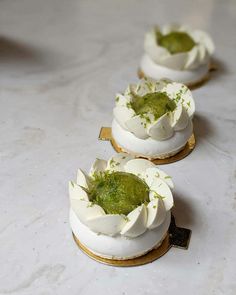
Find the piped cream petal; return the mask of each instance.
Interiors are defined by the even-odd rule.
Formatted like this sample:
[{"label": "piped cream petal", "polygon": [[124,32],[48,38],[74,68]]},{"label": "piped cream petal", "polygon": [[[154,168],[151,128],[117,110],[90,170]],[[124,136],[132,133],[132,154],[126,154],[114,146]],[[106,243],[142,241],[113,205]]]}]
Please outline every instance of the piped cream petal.
[{"label": "piped cream petal", "polygon": [[153,124],[148,126],[147,132],[150,137],[156,140],[165,140],[169,138],[173,135],[174,132],[172,127],[171,124],[170,118],[170,114],[166,113],[161,117]]},{"label": "piped cream petal", "polygon": [[147,168],[144,174],[145,181],[148,185],[150,188],[154,180],[159,178],[162,179],[172,190],[174,187],[174,185],[171,177],[163,171],[156,167],[150,167],[152,168]]},{"label": "piped cream petal", "polygon": [[186,110],[182,105],[183,104],[179,104],[176,109],[172,112],[171,116],[172,126],[175,129],[173,130],[179,131],[185,129],[189,123],[189,116]]},{"label": "piped cream petal", "polygon": [[207,50],[210,56],[211,55],[214,53],[215,47],[213,42],[210,36],[206,32],[199,30],[194,30],[191,34],[191,35],[197,44],[198,43],[203,44]]},{"label": "piped cream petal", "polygon": [[121,235],[123,235],[127,237],[134,238],[142,234],[146,231],[147,214],[147,210],[145,205],[143,204],[135,209],[127,215],[128,222],[127,220],[127,222],[124,226],[121,232]]},{"label": "piped cream petal", "polygon": [[84,172],[80,169],[78,169],[77,174],[77,178],[76,182],[78,185],[83,187],[87,189],[89,186],[89,176]]},{"label": "piped cream petal", "polygon": [[133,83],[129,84],[124,93],[125,96],[128,97],[132,97],[130,96],[134,93],[136,93],[136,91],[137,85]]},{"label": "piped cream petal", "polygon": [[95,172],[102,172],[106,170],[107,165],[107,161],[106,161],[102,159],[96,159],[93,164],[90,170],[90,173],[88,173],[92,176]]},{"label": "piped cream petal", "polygon": [[174,202],[172,193],[168,185],[161,179],[158,179],[158,178],[154,180],[150,188],[150,192],[149,195],[150,201],[154,199],[156,199],[160,196],[162,199],[163,200],[166,211],[169,211],[173,206]]},{"label": "piped cream petal", "polygon": [[109,159],[108,162],[106,170],[113,171],[124,171],[124,167],[127,162],[135,158],[133,157],[135,156],[130,155],[126,153],[118,153]]},{"label": "piped cream petal", "polygon": [[122,229],[126,223],[125,216],[120,215],[116,214],[105,214],[107,215],[98,216],[87,220],[86,223],[89,228],[94,232],[103,234],[113,236],[119,233]]},{"label": "piped cream petal", "polygon": [[170,56],[170,54],[167,49],[158,45],[156,41],[156,34],[154,29],[146,34],[144,42],[144,49],[145,51],[152,60],[157,63],[160,63],[161,60],[165,58]]},{"label": "piped cream petal", "polygon": [[159,63],[160,64],[166,67],[176,70],[184,70],[186,64],[188,59],[188,53],[186,52],[181,52],[183,53],[178,53],[167,56],[163,58],[162,59]]},{"label": "piped cream petal", "polygon": [[184,67],[186,69],[193,69],[197,67],[198,65],[199,67],[199,58],[198,60],[199,55],[198,50],[198,46],[195,46],[187,53],[188,55],[186,63]]},{"label": "piped cream petal", "polygon": [[147,169],[150,168],[155,167],[155,166],[152,162],[145,159],[132,159],[125,164],[124,168],[125,172],[131,173],[137,176],[143,177],[144,174]]},{"label": "piped cream petal", "polygon": [[209,54],[206,48],[203,44],[198,44],[198,60],[200,64],[203,64],[208,62],[209,58]]},{"label": "piped cream petal", "polygon": [[129,102],[130,102],[130,98],[128,96],[124,96],[124,95],[118,93],[117,95],[116,93],[116,97],[115,102],[116,100],[116,106],[121,107],[126,107]]},{"label": "piped cream petal", "polygon": [[151,78],[143,78],[145,79],[141,79],[141,80],[137,86],[135,91],[136,95],[143,96],[149,93],[155,92],[156,86],[156,81]]},{"label": "piped cream petal", "polygon": [[192,118],[193,115],[195,111],[195,104],[192,95],[191,91],[188,88],[188,87],[181,83],[173,82],[168,84],[162,89],[164,90],[171,99],[175,100],[178,106],[178,104],[182,104],[185,108],[190,118]]},{"label": "piped cream petal", "polygon": [[163,89],[167,84],[172,83],[172,80],[171,80],[167,78],[162,78],[162,79],[155,81],[156,83],[155,82],[156,86],[155,84],[155,91],[153,92],[162,92]]},{"label": "piped cream petal", "polygon": [[89,199],[88,195],[85,190],[74,182],[72,181],[70,181],[69,184],[69,193],[70,199],[75,199],[80,200],[89,201]]},{"label": "piped cream petal", "polygon": [[105,215],[105,213],[103,209],[99,206],[90,202],[81,200],[73,199],[71,199],[71,207],[79,219],[83,224],[87,225],[87,220],[91,219],[96,217]]},{"label": "piped cream petal", "polygon": [[75,199],[80,200],[89,201],[89,199],[88,195],[85,190],[80,187],[80,186],[75,183],[71,181],[69,183],[69,193],[70,199]]},{"label": "piped cream petal", "polygon": [[158,92],[162,91],[163,87],[168,83],[172,81],[171,80],[165,79],[158,80],[158,81],[149,77],[147,78],[141,79],[140,83],[138,84],[135,90],[135,94],[139,96],[143,96],[149,93]]},{"label": "piped cream petal", "polygon": [[126,131],[127,129],[126,122],[132,120],[135,115],[134,109],[120,106],[118,106],[113,109],[113,113],[116,120],[122,128],[123,127]]},{"label": "piped cream petal", "polygon": [[[138,115],[135,116],[125,122],[125,124],[128,130],[134,134],[137,137],[141,139],[146,139],[149,137],[147,133],[147,124],[148,124],[146,119],[142,118]],[[146,115],[149,117],[152,117],[148,115]]]},{"label": "piped cream petal", "polygon": [[162,224],[166,216],[166,212],[164,204],[162,200],[160,199],[153,199],[147,206],[147,228],[152,229],[153,229],[157,227]]}]

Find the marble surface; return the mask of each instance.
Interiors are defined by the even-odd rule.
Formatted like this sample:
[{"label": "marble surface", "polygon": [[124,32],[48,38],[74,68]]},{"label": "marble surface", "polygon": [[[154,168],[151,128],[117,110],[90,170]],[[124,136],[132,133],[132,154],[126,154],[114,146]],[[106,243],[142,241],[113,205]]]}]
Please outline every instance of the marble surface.
[{"label": "marble surface", "polygon": [[[235,143],[236,113],[235,87],[236,83],[235,35],[236,15],[236,1],[187,0],[175,1],[168,0],[158,1],[113,0],[86,1],[40,0],[1,0],[0,6],[0,201],[0,294],[34,295],[69,294],[73,295],[132,294],[182,294],[201,295],[236,294],[236,250],[236,147]],[[209,83],[194,91],[197,113],[194,121],[197,145],[193,153],[182,161],[161,167],[172,176],[176,185],[175,193],[176,203],[174,211],[178,225],[191,228],[193,232],[189,250],[171,249],[164,257],[148,265],[132,268],[115,268],[99,264],[91,260],[79,250],[72,239],[68,221],[69,208],[67,182],[74,178],[78,167],[88,169],[95,157],[107,158],[114,153],[109,143],[97,141],[100,126],[110,126],[115,93],[124,89],[130,81],[137,81],[136,72],[142,53],[144,32],[154,24],[168,21],[181,21],[210,32],[215,41],[217,50],[214,57],[218,60],[219,70],[213,74]]]}]

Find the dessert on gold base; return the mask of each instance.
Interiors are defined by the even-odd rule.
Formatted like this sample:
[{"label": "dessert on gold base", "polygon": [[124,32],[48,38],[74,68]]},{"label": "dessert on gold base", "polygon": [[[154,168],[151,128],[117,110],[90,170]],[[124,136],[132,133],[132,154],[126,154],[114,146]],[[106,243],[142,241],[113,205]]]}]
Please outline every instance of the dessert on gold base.
[{"label": "dessert on gold base", "polygon": [[[136,159],[132,156],[124,153],[118,153],[108,160],[96,159],[91,168],[89,174],[87,174],[78,168],[77,180],[69,182],[70,207],[70,226],[77,243],[88,255],[101,261],[113,264],[120,260],[119,265],[127,263],[135,265],[148,262],[162,255],[169,249],[171,245],[178,245],[174,241],[174,237],[178,236],[178,241],[182,240],[182,246],[187,247],[180,235],[184,231],[174,226],[171,220],[171,209],[174,204],[173,193],[174,185],[171,177],[151,162],[144,159]],[[146,257],[145,260],[138,259],[138,257]]]},{"label": "dessert on gold base", "polygon": [[[159,165],[172,163],[180,160],[184,158],[190,154],[193,150],[195,148],[196,142],[195,138],[194,133],[193,133],[184,147],[176,154],[172,156],[167,157],[163,159],[157,158],[146,158],[149,160],[153,162],[154,164]],[[111,144],[114,149],[117,153],[123,152],[127,153],[128,152],[117,145],[119,144],[117,144],[112,136],[111,128],[109,127],[102,127],[100,131],[98,139],[104,141],[110,141]]]},{"label": "dessert on gold base", "polygon": [[140,80],[138,84],[130,84],[123,94],[116,94],[115,105],[113,112],[113,119],[111,129],[112,137],[119,148],[128,153],[135,156],[150,159],[163,159],[172,157],[184,149],[186,145],[193,133],[193,125],[192,120],[195,110],[195,104],[190,90],[183,84],[164,79],[157,81],[148,78]]},{"label": "dessert on gold base", "polygon": [[214,51],[214,45],[212,39],[206,32],[199,30],[195,30],[185,25],[174,25],[170,24],[162,27],[157,26],[146,34],[144,42],[144,50],[145,52],[141,59],[138,74],[140,78],[147,77],[157,80],[163,78],[167,78],[177,82],[183,83],[192,89],[198,87],[207,81],[209,77],[209,73],[212,69],[211,62],[211,57]]}]

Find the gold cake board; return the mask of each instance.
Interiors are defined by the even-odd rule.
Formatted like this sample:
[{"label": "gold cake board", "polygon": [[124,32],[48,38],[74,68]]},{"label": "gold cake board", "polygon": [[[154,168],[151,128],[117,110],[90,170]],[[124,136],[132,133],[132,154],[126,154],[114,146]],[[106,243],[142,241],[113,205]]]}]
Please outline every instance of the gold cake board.
[{"label": "gold cake board", "polygon": [[88,256],[94,260],[101,263],[112,266],[123,267],[127,267],[143,265],[154,261],[164,255],[171,247],[175,247],[187,250],[189,243],[191,235],[191,230],[185,228],[181,228],[176,226],[174,218],[172,214],[171,223],[168,232],[164,239],[159,247],[150,251],[142,256],[131,259],[123,260],[119,260],[104,258],[96,255],[83,245],[73,233],[73,237],[76,243],[83,252]]},{"label": "gold cake board", "polygon": [[[184,83],[186,86],[192,90],[202,86],[204,84],[210,79],[210,73],[217,70],[217,66],[213,63],[209,65],[208,73],[197,81],[196,81],[192,83]],[[139,68],[137,74],[140,79],[145,78],[145,75],[143,71]]]},{"label": "gold cake board", "polygon": [[[161,159],[155,158],[157,159],[150,159],[154,164],[159,165],[172,163],[180,160],[184,158],[192,152],[196,144],[196,142],[194,134],[192,134],[185,146],[181,151],[174,155],[167,158]],[[102,127],[100,131],[99,138],[99,140],[107,141],[111,141],[110,142],[116,152],[127,152],[124,150],[120,147],[118,145],[114,139],[112,135],[111,128],[109,127]]]}]

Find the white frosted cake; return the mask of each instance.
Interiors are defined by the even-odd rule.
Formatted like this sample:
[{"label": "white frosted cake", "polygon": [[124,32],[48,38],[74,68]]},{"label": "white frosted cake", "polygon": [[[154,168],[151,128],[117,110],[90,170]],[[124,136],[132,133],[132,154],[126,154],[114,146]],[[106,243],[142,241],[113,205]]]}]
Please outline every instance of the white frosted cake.
[{"label": "white frosted cake", "polygon": [[166,78],[189,85],[193,85],[201,81],[207,76],[209,69],[211,55],[214,53],[214,45],[212,40],[206,32],[199,30],[194,30],[187,26],[181,25],[167,25],[160,28],[161,27],[156,27],[146,34],[144,44],[144,50],[145,52],[141,60],[140,67],[140,72],[142,76],[149,77],[158,80],[162,78]]},{"label": "white frosted cake", "polygon": [[185,85],[167,80],[160,80],[158,81],[151,79],[144,78],[137,84],[130,84],[124,94],[117,94],[116,99],[116,105],[113,110],[114,118],[112,124],[112,135],[118,146],[124,151],[138,157],[144,157],[150,159],[162,158],[167,158],[174,155],[183,149],[193,132],[192,118],[195,111],[195,104],[190,90]]},{"label": "white frosted cake", "polygon": [[131,259],[145,254],[154,248],[158,247],[166,236],[170,224],[171,216],[170,211],[173,205],[173,194],[172,196],[173,183],[170,176],[156,167],[154,164],[147,160],[141,159],[135,159],[131,156],[123,153],[118,153],[107,161],[98,159],[94,163],[88,175],[79,168],[76,182],[70,182],[69,186],[70,202],[71,206],[70,213],[70,223],[72,231],[81,244],[94,254],[104,258],[120,260]]}]

